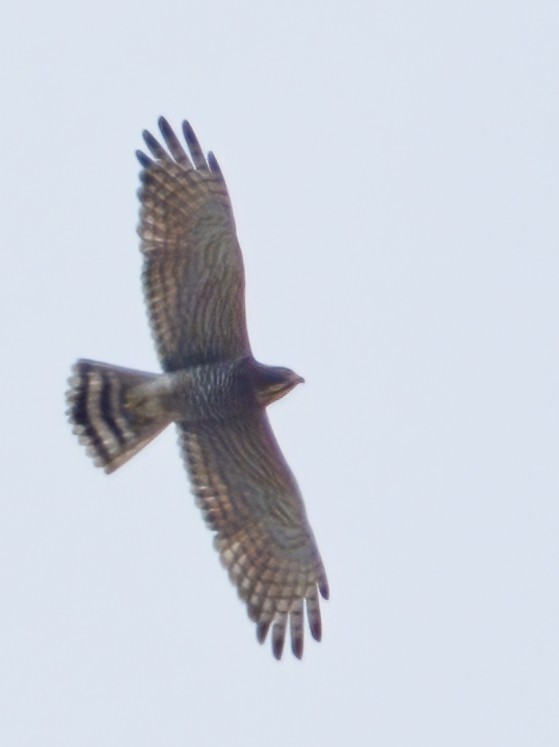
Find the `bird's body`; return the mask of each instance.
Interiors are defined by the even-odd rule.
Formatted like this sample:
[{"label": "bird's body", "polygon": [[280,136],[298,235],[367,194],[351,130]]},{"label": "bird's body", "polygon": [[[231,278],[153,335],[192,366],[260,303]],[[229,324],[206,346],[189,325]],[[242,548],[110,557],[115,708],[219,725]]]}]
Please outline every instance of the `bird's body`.
[{"label": "bird's body", "polygon": [[320,639],[321,631],[318,591],[327,598],[328,584],[297,485],[276,443],[264,409],[303,380],[288,368],[261,365],[252,357],[244,312],[244,273],[230,203],[222,174],[212,154],[206,160],[189,124],[182,125],[191,160],[165,120],[159,120],[167,151],[147,132],[143,137],[156,160],[138,152],[142,170],[140,229],[144,258],[143,282],[150,320],[164,374],[152,374],[86,360],[76,362],[68,394],[69,416],[76,433],[98,465],[111,472],[120,467],[172,422],[176,423],[196,499],[210,528],[216,532],[215,544],[257,627],[258,640],[263,641],[272,625],[272,647],[277,659],[281,656],[288,622],[295,655],[302,656],[304,601],[313,637]]}]

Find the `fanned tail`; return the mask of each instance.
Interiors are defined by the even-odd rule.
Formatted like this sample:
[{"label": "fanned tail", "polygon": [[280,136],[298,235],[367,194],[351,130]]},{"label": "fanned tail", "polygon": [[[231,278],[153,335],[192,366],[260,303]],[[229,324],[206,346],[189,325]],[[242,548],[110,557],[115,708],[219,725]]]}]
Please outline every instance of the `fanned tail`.
[{"label": "fanned tail", "polygon": [[75,434],[86,447],[96,466],[103,467],[106,473],[112,472],[125,463],[159,434],[172,421],[172,416],[158,405],[157,398],[150,394],[150,385],[158,379],[159,375],[87,360],[79,360],[73,367],[67,398],[68,408],[67,413]]}]

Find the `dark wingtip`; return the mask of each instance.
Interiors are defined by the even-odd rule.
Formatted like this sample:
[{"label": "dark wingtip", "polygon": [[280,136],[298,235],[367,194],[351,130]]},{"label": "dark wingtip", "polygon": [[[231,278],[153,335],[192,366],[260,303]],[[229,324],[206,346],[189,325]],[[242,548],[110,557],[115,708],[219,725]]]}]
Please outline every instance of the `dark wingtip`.
[{"label": "dark wingtip", "polygon": [[160,116],[158,123],[159,128],[163,137],[167,144],[176,140],[176,137],[173,130],[171,126],[164,116]]},{"label": "dark wingtip", "polygon": [[142,132],[142,137],[147,146],[150,147],[150,143],[151,144],[158,142],[156,140],[149,130],[145,129]]},{"label": "dark wingtip", "polygon": [[272,645],[272,649],[274,657],[279,661],[282,657],[285,639],[283,632],[282,634],[273,636]]},{"label": "dark wingtip", "polygon": [[162,115],[161,115],[158,120],[158,125],[161,132],[163,133],[167,132],[171,130],[171,128],[166,118]]},{"label": "dark wingtip", "polygon": [[168,155],[157,139],[148,131],[148,130],[144,130],[142,134],[144,140],[148,148],[152,154],[156,159],[163,160],[168,157]]},{"label": "dark wingtip", "polygon": [[184,137],[188,144],[193,142],[197,142],[197,139],[193,129],[188,120],[184,119],[182,123],[182,128]]},{"label": "dark wingtip", "polygon": [[322,636],[322,630],[320,608],[318,594],[315,593],[311,597],[307,597],[306,603],[307,605],[307,614],[310,630],[312,635],[315,640],[320,641]]},{"label": "dark wingtip", "polygon": [[149,168],[153,162],[143,151],[137,150],[135,152],[136,157],[140,163],[143,168]]},{"label": "dark wingtip", "polygon": [[222,175],[221,169],[217,160],[213,152],[210,151],[207,158],[209,167],[212,172],[217,174]]},{"label": "dark wingtip", "polygon": [[314,619],[309,620],[309,625],[312,637],[317,641],[320,642],[322,637],[322,627],[320,618]]},{"label": "dark wingtip", "polygon": [[258,622],[256,629],[256,633],[258,642],[262,644],[265,640],[270,626],[270,622]]},{"label": "dark wingtip", "polygon": [[292,652],[298,660],[302,659],[303,653],[303,637],[292,638]]},{"label": "dark wingtip", "polygon": [[184,119],[182,126],[183,134],[189,150],[191,158],[196,169],[199,170],[208,170],[208,165],[202,149],[193,129],[188,121]]},{"label": "dark wingtip", "polygon": [[325,577],[321,579],[318,585],[319,590],[322,597],[326,600],[328,600],[330,596],[330,592],[328,582]]}]

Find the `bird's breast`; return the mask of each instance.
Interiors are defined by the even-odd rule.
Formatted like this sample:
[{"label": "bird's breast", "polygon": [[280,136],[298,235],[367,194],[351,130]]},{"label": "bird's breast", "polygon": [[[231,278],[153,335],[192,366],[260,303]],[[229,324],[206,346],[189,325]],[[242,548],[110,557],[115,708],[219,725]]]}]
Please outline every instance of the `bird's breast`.
[{"label": "bird's breast", "polygon": [[243,376],[235,365],[230,363],[216,363],[193,367],[180,371],[164,374],[171,382],[170,390],[172,400],[170,404],[174,411],[174,419],[186,422],[219,421],[240,415],[248,409],[255,406],[255,399],[247,377]]}]

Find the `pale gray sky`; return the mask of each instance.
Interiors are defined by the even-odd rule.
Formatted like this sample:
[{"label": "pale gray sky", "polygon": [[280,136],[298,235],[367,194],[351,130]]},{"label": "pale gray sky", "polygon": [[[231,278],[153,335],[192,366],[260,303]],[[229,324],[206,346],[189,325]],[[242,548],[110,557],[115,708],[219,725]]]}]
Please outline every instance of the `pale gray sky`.
[{"label": "pale gray sky", "polygon": [[[0,744],[10,747],[93,747],[215,745],[374,745],[378,747],[554,746],[559,743],[559,381],[559,6],[556,1],[230,2],[52,2],[25,3],[5,11],[0,32],[2,83],[2,227],[3,471],[0,512]],[[63,392],[71,364],[80,355],[153,371],[158,369],[140,294],[135,150],[162,113],[175,125],[188,116],[206,149],[214,150],[229,183],[246,264],[250,333],[257,358],[295,368],[308,382],[271,410],[274,428],[300,483],[329,577],[332,601],[323,605],[324,641],[308,642],[302,663],[287,655],[279,665],[256,641],[253,627],[226,576],[192,498],[171,429],[113,477],[94,469],[65,422]]]}]

